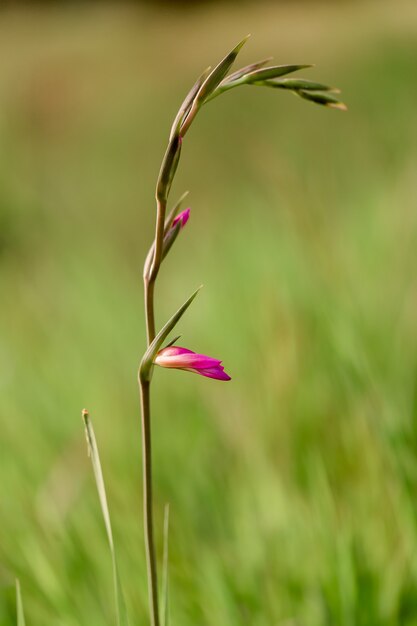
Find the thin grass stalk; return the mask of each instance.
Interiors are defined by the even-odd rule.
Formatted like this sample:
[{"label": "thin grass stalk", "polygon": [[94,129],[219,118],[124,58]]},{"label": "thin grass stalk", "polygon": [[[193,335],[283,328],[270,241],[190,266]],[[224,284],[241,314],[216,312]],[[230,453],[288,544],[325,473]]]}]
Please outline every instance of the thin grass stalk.
[{"label": "thin grass stalk", "polygon": [[117,626],[128,626],[128,619],[117,563],[112,530],[105,486],[98,448],[94,431],[88,410],[83,409],[82,416],[84,423],[89,455],[91,459],[98,494],[109,546],[111,555],[116,611],[116,622]]},{"label": "thin grass stalk", "polygon": [[17,578],[16,581],[16,604],[17,622],[17,626],[25,626],[25,618],[24,614],[22,597],[21,593],[20,582]]}]

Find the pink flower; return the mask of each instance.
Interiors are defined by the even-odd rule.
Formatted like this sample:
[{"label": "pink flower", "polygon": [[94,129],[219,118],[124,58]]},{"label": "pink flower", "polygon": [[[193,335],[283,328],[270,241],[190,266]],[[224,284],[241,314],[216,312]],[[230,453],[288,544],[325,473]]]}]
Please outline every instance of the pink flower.
[{"label": "pink flower", "polygon": [[230,376],[226,374],[220,360],[209,357],[178,346],[169,346],[160,350],[157,355],[154,362],[158,365],[162,367],[180,369],[196,373],[206,377],[226,381],[231,380]]},{"label": "pink flower", "polygon": [[190,214],[190,208],[187,208],[178,214],[173,220],[171,228],[174,228],[178,222],[181,222],[181,229],[185,226],[189,218]]}]

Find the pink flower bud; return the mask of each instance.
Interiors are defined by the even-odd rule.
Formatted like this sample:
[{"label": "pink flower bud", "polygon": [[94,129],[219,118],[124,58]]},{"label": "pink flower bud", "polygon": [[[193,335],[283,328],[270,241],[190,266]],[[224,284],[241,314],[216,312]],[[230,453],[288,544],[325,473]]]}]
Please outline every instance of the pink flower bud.
[{"label": "pink flower bud", "polygon": [[174,228],[178,222],[181,222],[181,229],[185,226],[189,218],[190,214],[190,208],[187,208],[178,214],[173,220],[171,228]]},{"label": "pink flower bud", "polygon": [[178,346],[170,346],[160,350],[155,359],[155,364],[162,367],[179,369],[199,374],[206,377],[226,381],[231,380],[231,377],[226,374],[220,360],[209,357]]}]

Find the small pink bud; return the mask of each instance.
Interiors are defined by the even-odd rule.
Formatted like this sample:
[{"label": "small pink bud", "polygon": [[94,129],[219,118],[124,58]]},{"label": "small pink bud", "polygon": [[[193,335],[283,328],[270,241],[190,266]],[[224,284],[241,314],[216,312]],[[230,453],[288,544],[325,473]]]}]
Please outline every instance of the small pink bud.
[{"label": "small pink bud", "polygon": [[190,208],[187,208],[177,215],[174,219],[172,223],[172,228],[174,228],[179,221],[181,224],[181,229],[185,226],[189,218],[190,214]]},{"label": "small pink bud", "polygon": [[162,367],[179,369],[199,374],[203,376],[225,381],[231,380],[231,378],[225,371],[221,361],[192,351],[178,346],[170,346],[160,350],[155,359],[155,364]]}]

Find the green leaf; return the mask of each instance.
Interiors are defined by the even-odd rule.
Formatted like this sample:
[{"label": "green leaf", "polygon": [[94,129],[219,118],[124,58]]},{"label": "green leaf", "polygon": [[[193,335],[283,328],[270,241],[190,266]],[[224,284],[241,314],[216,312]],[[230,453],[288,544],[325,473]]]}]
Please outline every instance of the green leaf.
[{"label": "green leaf", "polygon": [[271,86],[272,87],[276,86],[271,79],[302,69],[313,67],[310,65],[288,65],[276,66],[260,69],[259,65],[264,64],[261,62],[257,64],[250,65],[226,77],[209,97],[204,101],[207,102],[233,88],[246,84],[253,85]]},{"label": "green leaf", "polygon": [[205,99],[205,104],[227,91],[231,89],[239,86],[245,83],[245,76],[251,72],[261,68],[261,67],[272,59],[271,57],[262,61],[246,66],[227,76],[212,93],[212,94]]},{"label": "green leaf", "polygon": [[184,136],[191,124],[200,107],[213,92],[224,78],[231,67],[241,49],[249,37],[248,35],[227,55],[220,62],[208,76],[200,87],[187,116],[185,117],[180,129],[181,136]]},{"label": "green leaf", "polygon": [[272,79],[303,69],[310,68],[314,66],[312,65],[302,64],[304,65],[285,65],[275,66],[269,67],[255,71],[245,77],[245,82],[248,84],[255,82]]},{"label": "green leaf", "polygon": [[116,607],[116,622],[117,626],[129,626],[128,618],[116,560],[113,537],[103,475],[95,435],[88,411],[85,408],[82,412],[88,448],[88,453],[91,459],[102,513],[103,517],[112,560],[113,578]]},{"label": "green leaf", "polygon": [[273,58],[271,57],[263,60],[246,66],[229,75],[221,82],[219,86],[222,86],[239,79],[244,76],[252,72],[261,68]]},{"label": "green leaf", "polygon": [[305,99],[327,107],[342,110],[347,110],[347,106],[342,102],[341,102],[334,96],[328,93],[314,92],[315,91],[297,90],[299,91],[294,91],[294,93]]},{"label": "green leaf", "polygon": [[248,34],[243,40],[239,42],[235,48],[227,55],[222,60],[213,70],[204,82],[199,91],[197,97],[198,101],[203,101],[212,93],[227,74],[241,49],[250,36]]},{"label": "green leaf", "polygon": [[336,88],[330,87],[326,85],[305,79],[300,79],[288,78],[286,79],[278,80],[274,81],[270,80],[265,81],[264,80],[262,84],[269,87],[278,88],[282,88],[292,90],[297,90],[301,89],[306,90],[323,91],[327,92],[340,93],[340,90]]},{"label": "green leaf", "polygon": [[25,620],[23,606],[20,584],[20,583],[18,579],[16,579],[16,602],[17,622],[17,626],[25,626]]},{"label": "green leaf", "polygon": [[139,371],[140,381],[149,381],[150,379],[154,359],[158,351],[166,338],[176,325],[195,298],[202,287],[201,285],[187,300],[168,321],[159,332],[146,351],[142,359]]}]

